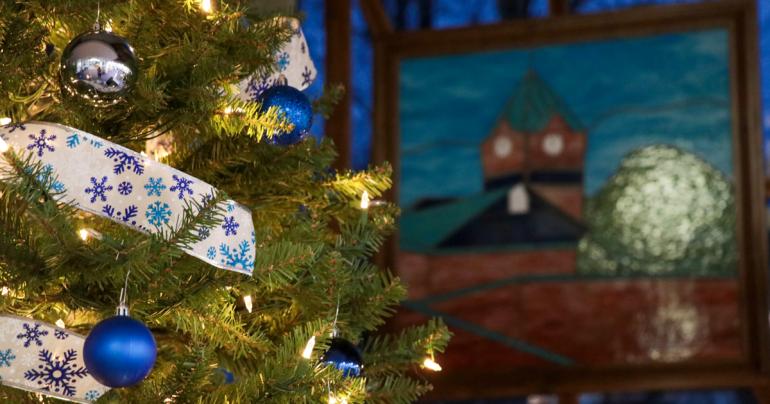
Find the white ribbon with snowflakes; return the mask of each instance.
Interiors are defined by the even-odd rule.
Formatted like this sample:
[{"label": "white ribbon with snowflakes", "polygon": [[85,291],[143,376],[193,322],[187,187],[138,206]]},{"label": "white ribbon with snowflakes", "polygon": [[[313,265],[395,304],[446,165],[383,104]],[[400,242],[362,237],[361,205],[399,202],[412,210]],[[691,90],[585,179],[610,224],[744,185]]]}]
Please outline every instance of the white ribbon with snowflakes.
[{"label": "white ribbon with snowflakes", "polygon": [[239,98],[245,101],[256,101],[264,91],[275,85],[285,84],[300,90],[304,90],[315,80],[317,73],[315,66],[310,56],[308,45],[298,20],[293,18],[283,18],[293,31],[292,37],[274,56],[275,63],[273,73],[264,75],[255,75],[243,80],[239,84]]},{"label": "white ribbon with snowflakes", "polygon": [[85,337],[62,328],[32,319],[7,315],[0,315],[0,382],[5,385],[69,401],[84,403],[95,401],[111,388],[99,383],[90,376],[83,360],[83,349]]},{"label": "white ribbon with snowflakes", "polygon": [[[73,203],[80,209],[99,215],[146,233],[156,233],[168,228],[177,229],[181,222],[186,204],[193,200],[202,203],[211,198],[216,191],[211,185],[128,149],[95,136],[67,126],[42,122],[30,122],[10,125],[0,128],[0,137],[17,151],[29,153],[44,165],[44,175],[52,175],[57,179],[51,186],[54,191],[61,192],[60,200]],[[201,240],[187,249],[187,253],[220,268],[248,274],[253,273],[255,244],[252,216],[249,210],[233,201],[224,201],[221,206],[226,212],[221,224],[213,228],[202,227],[196,230]],[[8,162],[4,159],[0,159],[0,167]]]}]

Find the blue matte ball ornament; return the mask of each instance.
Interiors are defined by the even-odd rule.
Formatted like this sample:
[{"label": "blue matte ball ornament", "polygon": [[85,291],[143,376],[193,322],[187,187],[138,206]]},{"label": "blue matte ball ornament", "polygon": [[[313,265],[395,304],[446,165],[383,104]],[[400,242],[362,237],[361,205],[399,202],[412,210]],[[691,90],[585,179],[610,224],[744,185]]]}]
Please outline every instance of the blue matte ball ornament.
[{"label": "blue matte ball ornament", "polygon": [[358,348],[350,342],[341,338],[333,338],[328,349],[322,357],[321,362],[334,366],[339,370],[343,372],[344,377],[356,377],[360,376],[363,369],[363,363],[362,356]]},{"label": "blue matte ball ornament", "polygon": [[285,146],[296,144],[306,137],[311,126],[313,115],[312,106],[307,97],[300,91],[292,87],[285,85],[281,85],[272,87],[261,94],[257,100],[261,103],[262,111],[267,111],[268,108],[275,107],[284,114],[285,118],[294,125],[294,129],[290,132],[277,133],[272,139],[272,143]]},{"label": "blue matte ball ornament", "polygon": [[227,385],[232,384],[235,382],[235,377],[233,373],[226,369],[221,367],[219,368],[214,369],[219,372],[222,378],[222,382]]},{"label": "blue matte ball ornament", "polygon": [[89,372],[99,383],[114,388],[132,386],[142,381],[150,372],[156,360],[157,350],[155,339],[149,329],[141,322],[126,315],[118,315],[101,321],[93,328],[85,340],[83,351],[84,362]]}]

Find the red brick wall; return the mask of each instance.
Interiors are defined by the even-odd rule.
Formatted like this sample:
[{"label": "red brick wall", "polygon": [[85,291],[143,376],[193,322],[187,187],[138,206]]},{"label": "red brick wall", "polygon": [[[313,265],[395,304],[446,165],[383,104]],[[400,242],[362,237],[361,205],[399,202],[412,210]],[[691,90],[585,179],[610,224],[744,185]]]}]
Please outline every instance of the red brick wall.
[{"label": "red brick wall", "polygon": [[[526,281],[468,294],[431,304],[430,308],[501,334],[539,347],[571,359],[577,364],[606,365],[698,360],[726,360],[739,358],[742,353],[737,281],[732,279],[624,279],[590,280],[574,278],[546,282]],[[402,253],[398,257],[398,274],[409,285],[409,299],[421,299],[460,289],[526,274],[574,276],[574,251],[564,250],[436,256]],[[438,358],[445,369],[480,370],[554,366],[546,360],[508,347],[457,327],[451,327],[455,335],[447,353]],[[393,321],[399,326],[426,320],[422,314],[404,310]],[[664,344],[670,335],[685,335],[694,330],[694,338],[673,338],[674,343]],[[653,350],[661,347],[665,357],[655,357]]]},{"label": "red brick wall", "polygon": [[437,255],[432,256],[402,252],[397,256],[397,266],[401,277],[409,288],[409,298],[413,299],[492,281],[517,275],[534,274],[571,274],[575,272],[576,264],[576,252],[570,248],[560,250],[529,250],[513,252]]},{"label": "red brick wall", "polygon": [[[504,176],[514,173],[520,173],[524,171],[525,157],[525,136],[520,132],[513,130],[506,120],[501,119],[489,135],[481,145],[481,159],[484,176],[486,179]],[[499,137],[508,137],[512,143],[512,147],[511,154],[505,158],[500,158],[494,154],[494,141]]]}]

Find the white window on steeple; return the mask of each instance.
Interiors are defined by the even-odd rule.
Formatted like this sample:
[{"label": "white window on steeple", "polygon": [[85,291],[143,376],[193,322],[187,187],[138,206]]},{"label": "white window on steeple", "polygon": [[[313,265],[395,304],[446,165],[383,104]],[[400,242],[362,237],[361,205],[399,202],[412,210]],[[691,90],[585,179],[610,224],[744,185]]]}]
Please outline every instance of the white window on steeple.
[{"label": "white window on steeple", "polygon": [[548,133],[544,138],[542,145],[543,150],[546,155],[553,157],[560,155],[563,152],[565,144],[563,137],[560,133]]},{"label": "white window on steeple", "polygon": [[505,158],[509,156],[513,150],[513,141],[507,136],[503,135],[497,137],[494,142],[493,146],[493,150],[496,157],[501,158]]}]

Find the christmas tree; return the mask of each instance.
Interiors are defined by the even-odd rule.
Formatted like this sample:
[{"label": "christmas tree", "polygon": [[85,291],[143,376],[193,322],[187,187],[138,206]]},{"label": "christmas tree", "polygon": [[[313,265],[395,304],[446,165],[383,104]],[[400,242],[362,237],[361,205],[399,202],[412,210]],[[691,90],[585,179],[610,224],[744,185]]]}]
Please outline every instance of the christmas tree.
[{"label": "christmas tree", "polygon": [[[5,402],[54,402],[60,398],[86,401],[134,403],[373,402],[411,402],[431,388],[420,374],[436,367],[432,359],[444,349],[450,334],[439,320],[391,335],[377,332],[405,296],[405,288],[394,275],[372,263],[393,227],[398,208],[381,200],[367,206],[367,197],[378,198],[391,186],[390,167],[382,166],[359,172],[330,170],[336,155],[330,140],[279,141],[299,128],[288,108],[245,97],[238,84],[255,77],[270,77],[286,63],[280,49],[299,32],[284,18],[248,9],[238,1],[154,0],[97,1],[93,0],[0,0],[0,115],[4,121],[0,168],[0,313],[24,327],[0,332],[0,398]],[[76,390],[78,381],[97,371],[83,366],[80,350],[45,350],[42,341],[79,341],[75,334],[88,335],[95,325],[114,315],[124,285],[131,317],[147,325],[157,345],[157,361],[142,383],[103,392]],[[102,41],[92,38],[86,47],[73,51],[67,46],[79,35],[93,30],[94,21],[102,23],[98,29],[124,39],[136,56],[135,65],[86,92],[67,83],[103,76],[109,68],[93,62],[70,77],[62,60]],[[333,331],[339,341],[351,341],[361,350],[363,369],[358,376],[329,355]],[[215,230],[226,236],[248,237],[237,246],[212,245],[204,255],[196,253]],[[331,88],[311,105],[316,116],[330,113],[341,89]],[[160,200],[161,190],[184,207],[170,220]],[[252,223],[235,223],[235,211],[252,218],[254,232],[244,235]],[[146,176],[153,172],[173,173],[174,184]],[[115,161],[114,172],[97,173],[100,161]],[[90,180],[78,189],[65,179],[77,175]],[[118,175],[141,177],[142,182],[115,181]],[[86,153],[45,164],[46,157]],[[41,365],[20,360],[33,350]],[[210,194],[193,193],[200,185],[212,184]],[[29,384],[12,383],[4,371]],[[4,347],[13,342],[29,352]],[[59,325],[49,336],[47,322]],[[117,369],[125,365],[119,358],[113,364]],[[128,207],[115,207],[115,197]],[[127,149],[149,153],[140,157]]]}]

